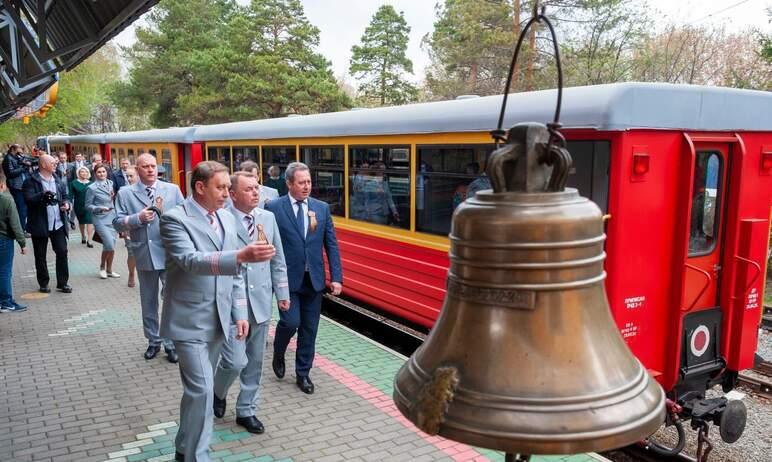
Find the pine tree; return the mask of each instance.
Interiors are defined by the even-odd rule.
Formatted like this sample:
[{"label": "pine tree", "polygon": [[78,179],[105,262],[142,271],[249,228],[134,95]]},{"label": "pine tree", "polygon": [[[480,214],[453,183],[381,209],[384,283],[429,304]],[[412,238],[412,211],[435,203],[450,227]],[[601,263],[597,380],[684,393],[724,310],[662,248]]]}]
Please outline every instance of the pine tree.
[{"label": "pine tree", "polygon": [[361,39],[361,44],[352,46],[352,57],[350,65],[350,72],[360,83],[358,89],[366,104],[389,105],[396,105],[414,101],[417,96],[417,88],[403,77],[404,73],[413,73],[413,62],[407,58],[406,53],[411,28],[407,24],[403,12],[398,13],[391,5],[382,5],[375,14]]}]

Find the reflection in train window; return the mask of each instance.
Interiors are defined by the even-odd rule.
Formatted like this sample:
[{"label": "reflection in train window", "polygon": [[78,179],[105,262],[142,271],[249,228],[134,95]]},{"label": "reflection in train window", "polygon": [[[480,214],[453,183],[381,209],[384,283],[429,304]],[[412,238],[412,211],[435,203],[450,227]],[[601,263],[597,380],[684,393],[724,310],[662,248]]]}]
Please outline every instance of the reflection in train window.
[{"label": "reflection in train window", "polygon": [[324,146],[320,147],[301,147],[301,161],[308,165],[310,169],[312,182],[312,196],[329,204],[331,214],[339,216],[345,216],[344,168],[344,148],[340,146]]},{"label": "reflection in train window", "polygon": [[233,146],[233,170],[239,172],[241,163],[246,161],[250,161],[258,163],[258,147],[254,146],[255,147]]},{"label": "reflection in train window", "polygon": [[349,218],[381,225],[386,225],[410,230],[410,148],[405,146],[351,146],[349,150],[350,163],[349,184],[350,191]]},{"label": "reflection in train window", "polygon": [[222,164],[228,168],[230,172],[234,172],[233,171],[231,159],[230,147],[226,146],[209,146],[207,152],[207,160],[216,161]]},{"label": "reflection in train window", "polygon": [[721,191],[723,167],[720,155],[715,152],[698,152],[696,158],[692,196],[691,221],[690,227],[689,256],[708,255],[715,249],[720,219],[719,214],[719,204],[721,196]]}]

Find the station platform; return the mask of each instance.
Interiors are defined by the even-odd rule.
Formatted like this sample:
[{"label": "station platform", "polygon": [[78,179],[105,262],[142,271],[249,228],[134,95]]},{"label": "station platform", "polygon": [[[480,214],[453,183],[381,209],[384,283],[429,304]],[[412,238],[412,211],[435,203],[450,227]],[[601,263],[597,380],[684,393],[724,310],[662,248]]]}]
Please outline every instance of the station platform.
[{"label": "station platform", "polygon": [[[69,256],[72,294],[38,292],[32,253],[15,256],[13,288],[16,299],[30,306],[27,312],[0,314],[0,461],[103,462],[166,461],[174,459],[173,438],[177,428],[181,387],[177,365],[167,362],[163,353],[149,362],[142,357],[147,344],[142,334],[138,288],[127,288],[126,253],[122,242],[117,245],[114,269],[122,278],[101,280],[97,276],[100,246],[90,249],[80,243],[80,236],[74,232],[70,237]],[[322,319],[318,336],[317,353],[312,374],[317,389],[314,395],[305,395],[296,388],[291,366],[294,362],[294,344],[287,355],[288,375],[281,381],[270,370],[270,347],[267,351],[259,416],[267,428],[263,435],[251,435],[235,424],[234,405],[239,386],[232,386],[225,418],[215,420],[215,432],[211,441],[212,459],[220,462],[251,461],[504,461],[501,453],[471,447],[420,432],[399,413],[391,399],[393,378],[405,358],[330,320]],[[553,461],[580,462],[606,459],[593,453],[568,456],[542,456],[531,459],[538,462]],[[53,253],[49,248],[49,262],[53,279]]]}]

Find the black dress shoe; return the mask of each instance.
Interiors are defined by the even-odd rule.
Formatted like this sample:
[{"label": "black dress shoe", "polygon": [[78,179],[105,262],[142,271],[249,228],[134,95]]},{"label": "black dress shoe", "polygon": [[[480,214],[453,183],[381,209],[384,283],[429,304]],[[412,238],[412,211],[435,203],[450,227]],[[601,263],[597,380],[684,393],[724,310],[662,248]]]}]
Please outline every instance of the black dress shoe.
[{"label": "black dress shoe", "polygon": [[72,293],[73,289],[69,284],[66,284],[62,286],[57,286],[57,290],[63,293]]},{"label": "black dress shoe", "polygon": [[213,399],[214,397],[213,405],[213,409],[215,417],[220,418],[224,416],[226,409],[226,399],[221,399],[217,397],[216,393],[213,393]]},{"label": "black dress shoe", "polygon": [[309,376],[298,376],[296,380],[297,385],[299,389],[303,392],[307,394],[314,394],[314,386]]},{"label": "black dress shoe", "polygon": [[248,417],[237,417],[236,424],[241,426],[245,428],[249,433],[260,434],[264,433],[264,427],[261,421],[254,416]]},{"label": "black dress shoe", "polygon": [[272,367],[276,377],[282,379],[285,375],[285,361],[283,356],[274,356],[272,363]]},{"label": "black dress shoe", "polygon": [[47,287],[41,287],[39,288],[39,292],[44,293],[50,293],[51,291],[51,289],[50,288],[46,286]]},{"label": "black dress shoe", "polygon": [[147,360],[154,359],[159,352],[161,347],[158,345],[149,345],[145,353],[144,354],[144,358]]},{"label": "black dress shoe", "polygon": [[178,363],[179,359],[175,349],[171,348],[164,347],[165,352],[167,356],[167,360],[171,363],[175,364]]},{"label": "black dress shoe", "polygon": [[184,454],[183,454],[179,452],[175,451],[175,461],[178,462],[184,462]]}]

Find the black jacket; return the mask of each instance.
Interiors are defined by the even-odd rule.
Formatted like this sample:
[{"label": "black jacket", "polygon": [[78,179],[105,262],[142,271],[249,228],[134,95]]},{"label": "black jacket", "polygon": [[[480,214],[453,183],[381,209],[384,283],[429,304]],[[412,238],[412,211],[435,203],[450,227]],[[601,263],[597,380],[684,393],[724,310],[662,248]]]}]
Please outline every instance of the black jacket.
[{"label": "black jacket", "polygon": [[[36,172],[24,182],[23,189],[24,198],[28,209],[27,222],[27,231],[34,237],[47,237],[49,225],[48,220],[47,207],[44,201],[44,195],[45,189],[39,172]],[[57,189],[57,199],[60,205],[70,201],[68,195],[67,188],[64,182],[54,175]],[[68,229],[67,224],[68,222],[66,213],[60,210],[61,221],[66,233]]]},{"label": "black jacket", "polygon": [[7,180],[6,182],[8,187],[12,189],[21,190],[25,179],[29,178],[29,168],[21,162],[21,157],[13,154],[6,154],[3,159],[2,163],[2,167]]},{"label": "black jacket", "polygon": [[123,174],[122,170],[119,169],[113,173],[112,177],[114,188],[116,195],[119,189],[124,186],[128,184],[126,179]]}]

